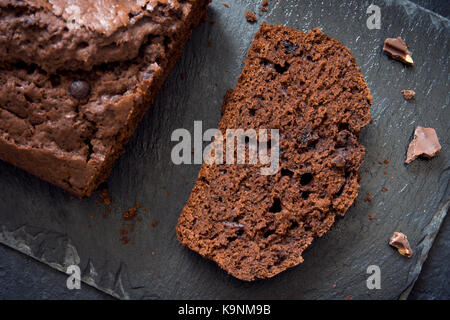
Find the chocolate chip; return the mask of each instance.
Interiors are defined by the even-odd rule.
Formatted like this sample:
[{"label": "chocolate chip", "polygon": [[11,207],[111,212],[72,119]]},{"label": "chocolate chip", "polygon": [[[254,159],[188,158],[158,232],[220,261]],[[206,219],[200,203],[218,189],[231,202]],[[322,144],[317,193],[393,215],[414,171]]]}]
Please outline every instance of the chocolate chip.
[{"label": "chocolate chip", "polygon": [[287,40],[284,40],[284,47],[287,52],[287,53],[294,54],[299,47],[291,42]]},{"label": "chocolate chip", "polygon": [[72,82],[68,89],[69,94],[73,96],[75,98],[79,100],[87,98],[89,96],[91,89],[90,85],[85,81],[81,80],[77,80],[77,81]]},{"label": "chocolate chip", "polygon": [[387,38],[385,41],[383,49],[389,56],[406,64],[411,66],[414,64],[411,56],[408,50],[408,48],[404,41],[399,37],[395,38]]},{"label": "chocolate chip", "polygon": [[413,90],[402,90],[401,92],[406,100],[409,100],[413,99],[415,95],[415,91]]}]

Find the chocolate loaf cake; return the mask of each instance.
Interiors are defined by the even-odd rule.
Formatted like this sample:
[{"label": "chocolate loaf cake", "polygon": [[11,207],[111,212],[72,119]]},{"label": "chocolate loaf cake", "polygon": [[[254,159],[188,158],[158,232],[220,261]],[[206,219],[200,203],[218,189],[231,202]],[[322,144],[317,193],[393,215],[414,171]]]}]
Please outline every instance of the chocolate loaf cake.
[{"label": "chocolate loaf cake", "polygon": [[108,177],[115,159],[124,152],[124,148],[180,54],[194,27],[205,17],[209,0],[145,0],[137,1],[125,0],[81,1],[57,0],[0,0],[0,46],[5,49],[0,50],[0,159],[11,163],[80,197],[91,194],[96,187]]},{"label": "chocolate loaf cake", "polygon": [[223,116],[218,127],[223,135],[230,128],[255,129],[262,128],[279,129],[280,149],[279,169],[275,175],[261,175],[260,165],[240,164],[203,164],[190,197],[179,218],[176,235],[181,243],[205,257],[212,260],[234,277],[248,281],[271,277],[302,262],[302,254],[314,239],[329,231],[337,216],[344,215],[357,196],[360,185],[359,170],[366,150],[359,142],[359,132],[370,120],[371,94],[351,52],[339,42],[317,29],[305,33],[285,27],[263,24],[256,36],[245,61],[245,65],[234,90],[228,92],[223,105]]}]

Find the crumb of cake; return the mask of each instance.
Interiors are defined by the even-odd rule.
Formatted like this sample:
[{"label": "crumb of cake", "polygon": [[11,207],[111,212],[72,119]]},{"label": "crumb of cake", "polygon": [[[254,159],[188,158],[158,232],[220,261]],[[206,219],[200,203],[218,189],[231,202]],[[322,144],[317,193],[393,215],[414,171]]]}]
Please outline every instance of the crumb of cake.
[{"label": "crumb of cake", "polygon": [[387,188],[383,186],[381,190],[383,192],[389,191],[388,190],[388,188]]},{"label": "crumb of cake", "polygon": [[124,235],[132,233],[134,233],[135,229],[135,222],[133,221],[135,217],[138,222],[142,221],[142,218],[138,216],[138,211],[142,206],[140,202],[138,202],[135,207],[127,209],[127,210],[122,213],[122,216],[124,220],[122,223],[122,228],[120,229],[120,233],[121,237],[120,238],[123,244],[127,244],[131,239],[127,236],[124,240]]},{"label": "crumb of cake", "polygon": [[389,161],[390,160],[386,159],[384,161],[384,167],[387,168],[389,163]]},{"label": "crumb of cake", "polygon": [[130,220],[137,216],[137,208],[135,207],[128,209],[125,211],[124,211],[122,215],[124,219],[129,220]]},{"label": "crumb of cake", "polygon": [[346,295],[345,300],[352,300],[352,297],[351,296],[347,296]]},{"label": "crumb of cake", "polygon": [[368,216],[369,220],[373,220],[373,216],[369,214]]},{"label": "crumb of cake", "polygon": [[251,12],[248,10],[246,10],[245,13],[246,20],[251,23],[253,23],[257,21],[257,17],[256,17],[255,13]]},{"label": "crumb of cake", "polygon": [[402,90],[401,92],[406,100],[410,100],[414,98],[416,93],[415,92],[414,90]]},{"label": "crumb of cake", "polygon": [[337,284],[335,283],[332,285],[333,289],[336,289],[337,288]]},{"label": "crumb of cake", "polygon": [[109,194],[107,189],[102,189],[100,195],[103,200],[103,203],[106,205],[110,205],[111,203],[111,198]]},{"label": "crumb of cake", "polygon": [[264,0],[261,2],[261,6],[266,7],[268,4],[268,0]]},{"label": "crumb of cake", "polygon": [[127,236],[124,236],[120,238],[120,240],[124,245],[128,243],[130,240]]},{"label": "crumb of cake", "polygon": [[222,5],[228,8],[229,8],[229,4],[227,3],[222,3]]},{"label": "crumb of cake", "polygon": [[159,220],[156,220],[152,221],[151,225],[153,226],[151,227],[155,227],[159,224]]}]

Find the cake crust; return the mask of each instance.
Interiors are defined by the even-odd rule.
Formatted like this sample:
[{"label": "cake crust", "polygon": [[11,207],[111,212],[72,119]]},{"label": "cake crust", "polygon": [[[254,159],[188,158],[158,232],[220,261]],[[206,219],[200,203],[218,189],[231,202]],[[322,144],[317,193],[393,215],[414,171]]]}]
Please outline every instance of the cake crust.
[{"label": "cake crust", "polygon": [[260,165],[229,165],[225,164],[203,165],[188,201],[179,218],[177,229],[178,240],[184,245],[213,261],[234,277],[248,281],[271,277],[302,262],[302,254],[315,238],[320,237],[329,230],[337,216],[344,215],[358,194],[360,177],[358,171],[366,151],[359,141],[359,132],[370,120],[371,94],[351,52],[336,40],[316,29],[305,33],[282,26],[271,26],[264,23],[256,35],[245,62],[245,66],[234,90],[228,92],[222,106],[223,116],[218,127],[224,135],[226,129],[278,129],[280,134],[280,167],[276,175],[264,176],[260,174]]}]

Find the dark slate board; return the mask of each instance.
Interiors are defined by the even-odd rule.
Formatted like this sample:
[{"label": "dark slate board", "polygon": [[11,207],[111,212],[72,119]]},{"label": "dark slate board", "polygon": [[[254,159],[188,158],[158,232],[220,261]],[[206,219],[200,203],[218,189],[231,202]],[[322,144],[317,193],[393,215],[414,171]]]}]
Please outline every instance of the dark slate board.
[{"label": "dark slate board", "polygon": [[[229,1],[230,9],[215,1],[211,6],[210,19],[217,19],[215,24],[205,23],[197,28],[180,61],[172,72],[156,102],[150,109],[127,148],[127,153],[118,160],[106,184],[113,198],[112,212],[104,219],[105,208],[98,205],[99,193],[83,200],[73,199],[64,192],[6,163],[0,163],[0,241],[60,270],[65,270],[68,265],[77,264],[81,267],[84,281],[119,298],[175,299],[208,298],[342,299],[347,296],[357,299],[388,298],[405,298],[419,273],[441,223],[449,208],[449,111],[449,21],[408,1],[305,1],[289,0],[269,1],[269,10],[254,26],[244,20],[244,9],[257,10],[260,0],[252,1]],[[198,165],[174,166],[170,160],[170,134],[177,128],[193,129],[193,120],[203,120],[204,128],[215,128],[220,118],[220,108],[226,89],[233,87],[242,68],[241,63],[262,20],[303,30],[319,27],[351,49],[370,87],[374,100],[372,115],[374,122],[365,129],[361,139],[368,150],[365,164],[361,171],[362,185],[358,201],[327,235],[317,241],[304,253],[305,263],[268,280],[246,283],[230,277],[215,265],[180,245],[176,239],[175,228],[178,216],[187,200],[199,169]],[[403,165],[406,149],[416,125],[435,127],[444,151],[431,161],[418,160],[407,166]],[[393,36],[402,36],[411,49],[416,66],[410,69],[382,54],[383,39]],[[118,240],[122,222],[121,213],[138,202],[150,209],[146,212],[141,210],[142,222],[136,222],[131,242],[124,245]],[[411,260],[402,257],[387,245],[388,238],[395,230],[406,233],[416,253]],[[366,25],[366,8],[372,3],[381,6],[382,30],[367,30]],[[381,269],[381,290],[368,290],[366,286],[368,265],[378,265]],[[399,92],[403,89],[414,89],[417,93],[416,100],[406,102]],[[374,198],[373,203],[363,202],[367,192]],[[377,162],[389,159],[388,169]],[[150,226],[153,220],[161,221],[157,227]],[[368,218],[369,213],[375,218],[371,222]]]}]

